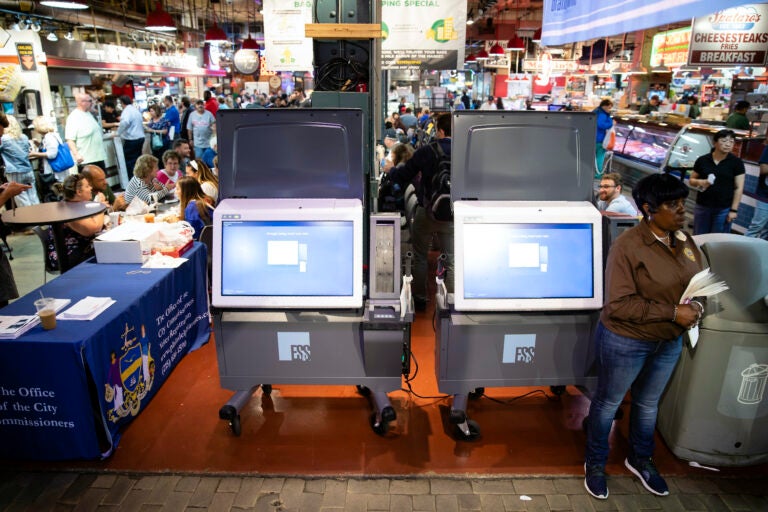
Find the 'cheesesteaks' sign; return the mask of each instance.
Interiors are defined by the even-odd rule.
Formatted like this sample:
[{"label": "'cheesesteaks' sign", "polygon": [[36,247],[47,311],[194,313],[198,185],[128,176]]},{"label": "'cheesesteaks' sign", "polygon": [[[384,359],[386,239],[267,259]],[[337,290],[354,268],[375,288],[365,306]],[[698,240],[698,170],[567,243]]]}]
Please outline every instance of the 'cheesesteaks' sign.
[{"label": "'cheesesteaks' sign", "polygon": [[750,66],[766,66],[768,51],[768,4],[748,4],[723,10],[694,20],[689,49],[688,64],[694,66],[719,67]]}]

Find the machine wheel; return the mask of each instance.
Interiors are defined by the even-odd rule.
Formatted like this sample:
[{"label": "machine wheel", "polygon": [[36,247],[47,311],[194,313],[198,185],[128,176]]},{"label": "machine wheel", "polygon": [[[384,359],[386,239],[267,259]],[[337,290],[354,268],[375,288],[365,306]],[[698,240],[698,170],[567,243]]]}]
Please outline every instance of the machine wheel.
[{"label": "machine wheel", "polygon": [[356,385],[356,389],[358,393],[359,394],[364,397],[367,397],[371,395],[371,391],[368,387],[361,385]]},{"label": "machine wheel", "polygon": [[560,396],[565,393],[566,387],[567,386],[561,385],[557,385],[555,386],[550,386],[550,391],[556,396]]},{"label": "machine wheel", "polygon": [[382,421],[388,423],[392,421],[396,420],[396,413],[394,409],[390,406],[388,406],[383,408],[381,412]]},{"label": "machine wheel", "polygon": [[374,433],[378,435],[383,436],[389,431],[389,422],[382,419],[377,425],[377,412],[372,412],[369,418],[369,423]]},{"label": "machine wheel", "polygon": [[272,389],[272,385],[270,384],[261,384],[262,391],[264,395],[271,395]]},{"label": "machine wheel", "polygon": [[239,437],[241,434],[241,425],[240,414],[233,416],[233,418],[229,420],[229,425],[232,431],[233,435]]},{"label": "machine wheel", "polygon": [[469,441],[473,441],[477,439],[481,435],[479,424],[473,420],[467,419],[466,423],[469,430],[469,434],[465,434],[457,424],[455,427],[455,434],[457,440]]},{"label": "machine wheel", "polygon": [[468,393],[468,398],[471,400],[476,400],[482,398],[485,388],[483,387],[480,387],[476,388],[472,391]]}]

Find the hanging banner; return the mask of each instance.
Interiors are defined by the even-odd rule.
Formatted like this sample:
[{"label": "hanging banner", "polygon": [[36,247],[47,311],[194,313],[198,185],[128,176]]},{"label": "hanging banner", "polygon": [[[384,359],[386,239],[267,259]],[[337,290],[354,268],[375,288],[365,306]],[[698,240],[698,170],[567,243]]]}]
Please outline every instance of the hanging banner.
[{"label": "hanging banner", "polygon": [[287,2],[282,0],[264,0],[262,10],[264,26],[265,56],[267,67],[273,71],[312,71],[313,49],[313,42],[311,38],[304,37],[306,23],[312,23],[313,2],[309,0]]},{"label": "hanging banner", "polygon": [[678,67],[686,64],[688,59],[689,45],[691,37],[691,27],[685,27],[680,29],[663,32],[656,34],[653,38],[650,62],[651,67],[655,67],[663,64],[671,68]]},{"label": "hanging banner", "polygon": [[546,46],[554,46],[583,41],[656,27],[679,21],[707,15],[720,10],[738,5],[742,2],[731,0],[545,0],[543,12],[542,44]]},{"label": "hanging banner", "polygon": [[459,69],[463,68],[466,31],[467,0],[382,0],[382,29],[384,33],[381,55],[382,69]]},{"label": "hanging banner", "polygon": [[720,67],[733,67],[737,65],[750,66],[766,66],[768,51],[768,4],[748,4],[720,11],[713,14],[694,19],[688,63],[695,66]]}]

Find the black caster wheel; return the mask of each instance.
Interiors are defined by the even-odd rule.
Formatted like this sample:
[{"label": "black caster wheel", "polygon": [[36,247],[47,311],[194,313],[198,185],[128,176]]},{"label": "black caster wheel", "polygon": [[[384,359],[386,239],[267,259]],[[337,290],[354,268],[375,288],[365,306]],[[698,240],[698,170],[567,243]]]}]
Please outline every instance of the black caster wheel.
[{"label": "black caster wheel", "polygon": [[560,385],[556,385],[558,386],[550,386],[550,392],[556,396],[560,396],[563,395],[566,389],[566,386]]},{"label": "black caster wheel", "polygon": [[271,395],[272,389],[272,385],[270,384],[262,384],[261,386],[263,394],[266,395]]},{"label": "black caster wheel", "polygon": [[234,436],[239,437],[241,434],[241,424],[240,415],[235,415],[229,422],[230,427]]},{"label": "black caster wheel", "polygon": [[467,435],[457,424],[454,430],[457,439],[464,441],[473,441],[479,438],[481,434],[479,424],[473,420],[467,418],[466,422],[469,432]]},{"label": "black caster wheel", "polygon": [[394,421],[396,418],[396,413],[394,409],[390,406],[386,406],[381,412],[382,421],[387,423],[390,422]]},{"label": "black caster wheel", "polygon": [[389,430],[389,422],[382,419],[381,421],[377,422],[377,415],[374,411],[369,418],[369,423],[374,433],[378,435],[382,436],[386,435]]},{"label": "black caster wheel", "polygon": [[359,394],[364,397],[367,397],[371,395],[371,390],[365,386],[360,385],[356,385],[356,389],[358,393]]},{"label": "black caster wheel", "polygon": [[457,425],[466,422],[466,412],[463,410],[459,410],[451,409],[449,413],[449,420],[451,424]]},{"label": "black caster wheel", "polygon": [[485,388],[483,387],[480,387],[476,388],[472,391],[468,393],[468,398],[471,400],[476,400],[482,398]]},{"label": "black caster wheel", "polygon": [[238,414],[237,410],[234,406],[230,405],[225,405],[220,408],[219,413],[219,419],[230,420]]}]

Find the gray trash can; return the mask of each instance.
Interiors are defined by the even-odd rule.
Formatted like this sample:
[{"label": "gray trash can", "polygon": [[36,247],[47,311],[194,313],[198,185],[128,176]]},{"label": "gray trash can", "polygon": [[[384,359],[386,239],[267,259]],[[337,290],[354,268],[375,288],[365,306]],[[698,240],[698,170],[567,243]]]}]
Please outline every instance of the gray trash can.
[{"label": "gray trash can", "polygon": [[745,466],[768,462],[768,313],[768,241],[729,234],[696,236],[696,241],[706,256],[711,270],[728,283],[730,289],[709,300],[706,315],[701,325],[698,343],[694,349],[686,346],[667,390],[661,401],[658,419],[658,429],[670,449],[677,457],[706,464],[724,466]]}]

